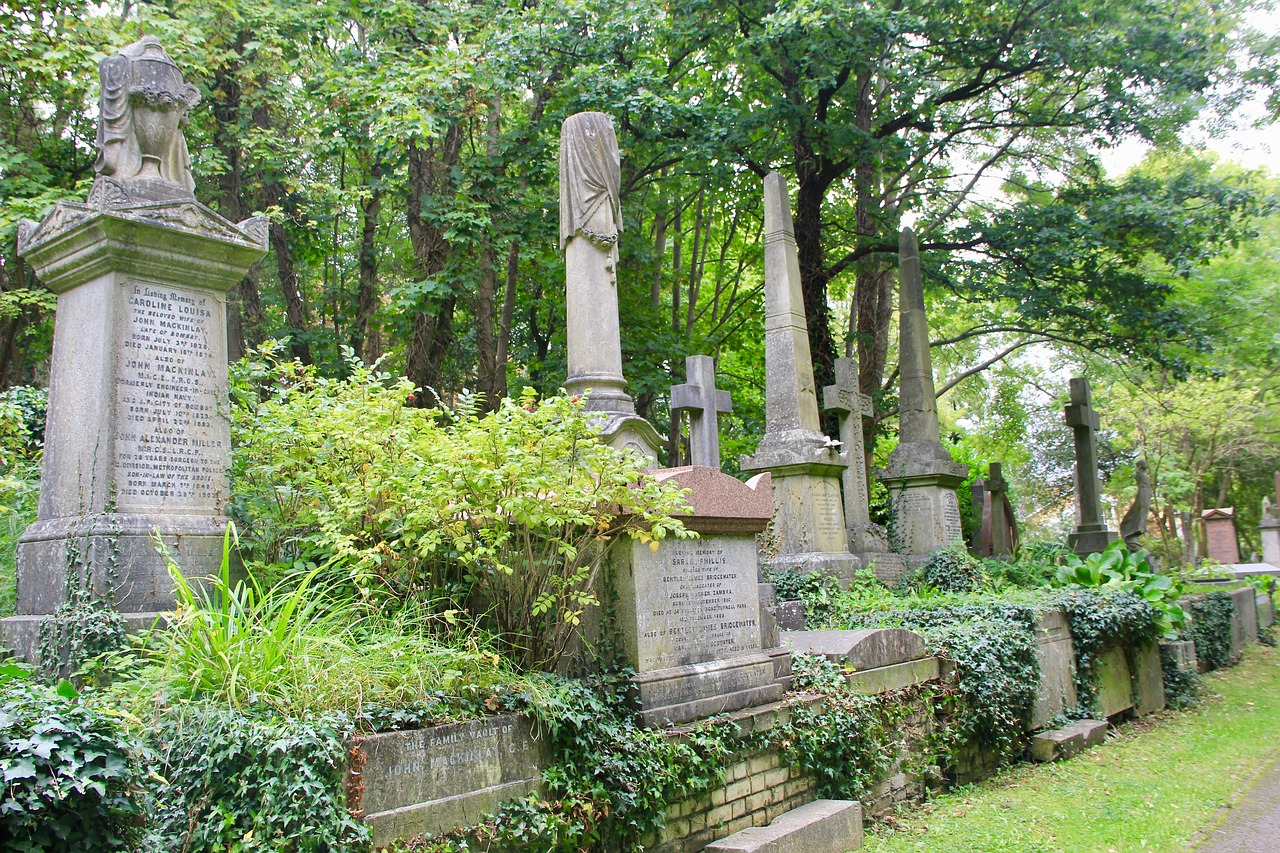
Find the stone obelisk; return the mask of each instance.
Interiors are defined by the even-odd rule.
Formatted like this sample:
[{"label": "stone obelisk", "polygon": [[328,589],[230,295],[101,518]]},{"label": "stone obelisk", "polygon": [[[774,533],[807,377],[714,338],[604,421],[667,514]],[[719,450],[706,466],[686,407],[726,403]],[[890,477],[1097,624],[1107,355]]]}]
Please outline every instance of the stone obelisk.
[{"label": "stone obelisk", "polygon": [[586,397],[588,409],[598,413],[603,438],[613,446],[631,448],[655,460],[663,439],[650,423],[635,414],[634,401],[627,392],[622,367],[617,286],[618,240],[623,228],[619,197],[620,159],[615,131],[610,117],[600,112],[583,112],[568,117],[562,125],[560,159],[560,246],[565,258],[567,368],[566,391]]},{"label": "stone obelisk", "polygon": [[753,456],[741,458],[742,471],[773,473],[774,524],[777,552],[767,562],[774,567],[802,571],[825,570],[848,580],[860,565],[848,549],[839,477],[845,467],[835,447],[821,431],[808,334],[801,290],[798,256],[784,179],[775,171],[764,178],[765,216],[765,288],[766,432]]},{"label": "stone obelisk", "polygon": [[259,217],[235,225],[196,201],[181,122],[199,97],[154,37],[147,37],[103,61],[96,177],[86,204],[61,202],[39,223],[21,222],[17,249],[48,288],[58,294],[38,517],[19,539],[17,550],[17,616],[0,624],[0,641],[32,659],[41,621],[63,603],[70,575],[86,580],[96,596],[105,597],[134,625],[150,625],[155,613],[174,608],[173,586],[165,559],[156,550],[158,537],[188,578],[214,574],[221,563],[229,488],[230,441],[225,294],[267,250],[267,223]]},{"label": "stone obelisk", "polygon": [[899,417],[900,443],[889,456],[883,479],[889,491],[894,518],[890,542],[911,563],[921,562],[931,553],[962,541],[961,519],[956,489],[967,476],[968,467],[954,461],[941,442],[923,293],[923,283],[916,238],[910,228],[903,228],[900,237]]}]

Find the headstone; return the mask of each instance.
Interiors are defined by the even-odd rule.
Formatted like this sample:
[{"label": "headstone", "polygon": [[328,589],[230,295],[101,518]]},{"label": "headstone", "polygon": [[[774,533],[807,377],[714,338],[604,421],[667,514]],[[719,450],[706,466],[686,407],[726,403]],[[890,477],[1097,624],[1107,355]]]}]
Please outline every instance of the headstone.
[{"label": "headstone", "polygon": [[612,119],[600,112],[585,112],[569,116],[562,125],[560,159],[560,247],[565,259],[567,373],[565,388],[570,394],[586,396],[588,410],[597,412],[604,440],[616,447],[629,447],[655,460],[658,448],[664,441],[648,421],[635,415],[634,401],[627,392],[622,369],[617,284],[618,240],[624,226],[620,208],[620,157]]},{"label": "headstone", "polygon": [[1091,406],[1091,394],[1088,379],[1081,377],[1070,378],[1070,404],[1065,407],[1065,422],[1073,428],[1075,452],[1075,483],[1077,503],[1077,527],[1068,538],[1068,544],[1076,554],[1083,555],[1102,551],[1117,538],[1116,533],[1108,529],[1102,515],[1097,461],[1096,432],[1099,426],[1098,416]]},{"label": "headstone", "polygon": [[694,540],[663,539],[654,548],[637,540],[619,540],[609,557],[617,599],[615,610],[622,646],[636,675],[632,678],[644,723],[662,726],[776,701],[784,691],[778,680],[789,670],[787,653],[766,647],[759,593],[759,553],[756,538],[771,518],[770,476],[762,475],[745,484],[709,466],[656,470],[659,480],[672,479],[690,491],[686,498],[694,512],[681,521],[701,536]]},{"label": "headstone", "polygon": [[[1262,561],[1273,566],[1280,567],[1280,505],[1272,504],[1270,498],[1264,496],[1262,512],[1259,527],[1262,549]],[[1277,490],[1277,496],[1280,497],[1280,472],[1276,472]]]},{"label": "headstone", "polygon": [[766,431],[754,456],[741,458],[742,471],[773,473],[774,529],[777,551],[768,561],[773,568],[803,571],[824,570],[844,579],[851,579],[859,564],[848,548],[839,477],[844,466],[836,449],[821,431],[809,341],[801,291],[798,257],[784,179],[776,172],[765,177],[765,287]]},{"label": "headstone", "polygon": [[899,412],[900,443],[890,454],[883,479],[890,494],[894,517],[893,546],[913,564],[923,563],[930,553],[963,541],[957,489],[969,472],[967,466],[954,461],[941,442],[924,301],[922,276],[915,234],[907,227],[900,234]]},{"label": "headstone", "polygon": [[1130,550],[1139,549],[1139,539],[1147,533],[1147,524],[1151,509],[1152,489],[1145,460],[1138,460],[1135,471],[1136,493],[1134,501],[1122,519],[1120,526],[1120,534]]},{"label": "headstone", "polygon": [[971,516],[975,522],[970,544],[970,551],[976,555],[980,555],[982,548],[982,535],[981,522],[986,493],[984,480],[980,477],[975,477],[971,484]]},{"label": "headstone", "polygon": [[1040,681],[1031,721],[1030,730],[1038,730],[1048,725],[1055,718],[1078,705],[1078,699],[1075,680],[1076,672],[1073,640],[1065,611],[1056,609],[1038,613],[1036,634]]},{"label": "headstone", "polygon": [[718,430],[718,414],[732,411],[732,402],[729,392],[716,389],[715,383],[715,368],[714,359],[708,356],[695,355],[686,358],[686,384],[671,387],[670,407],[677,411],[688,411],[690,418],[691,465],[720,469],[720,456]]},{"label": "headstone", "polygon": [[1234,507],[1209,509],[1202,512],[1202,518],[1208,558],[1220,563],[1232,564],[1240,562],[1237,534],[1234,519]]},{"label": "headstone", "polygon": [[872,398],[859,390],[855,364],[852,358],[839,358],[834,363],[835,384],[823,388],[824,409],[837,413],[840,427],[841,459],[846,466],[842,475],[843,501],[849,549],[862,564],[871,566],[880,580],[895,587],[905,573],[905,566],[900,556],[889,551],[887,531],[870,521],[868,483],[866,467],[863,418],[874,415]]},{"label": "headstone", "polygon": [[502,715],[479,720],[408,731],[390,732],[355,738],[348,746],[348,756],[352,759],[346,791],[354,793],[350,809],[363,812],[376,847],[388,846],[397,839],[408,840],[420,835],[428,836],[478,824],[488,815],[497,812],[502,802],[519,798],[538,790],[544,768],[552,762],[549,738],[535,732],[531,719],[513,715]]},{"label": "headstone", "polygon": [[1010,557],[1018,545],[1018,530],[1013,508],[1008,497],[1008,484],[1002,475],[1002,464],[993,462],[989,466],[989,474],[983,485],[982,505],[978,535],[979,541],[978,556],[1004,559]]},{"label": "headstone", "polygon": [[152,537],[158,535],[181,569],[192,578],[216,573],[222,556],[230,452],[225,294],[266,251],[266,221],[258,217],[235,225],[196,201],[180,123],[199,96],[155,39],[149,36],[102,61],[97,173],[87,203],[59,202],[41,223],[21,223],[17,250],[58,297],[38,516],[17,543],[17,617],[5,623],[1,641],[33,657],[39,620],[63,603],[68,570],[86,571],[98,595],[113,593],[115,606],[134,624],[148,625],[156,612],[174,608],[173,584]]}]

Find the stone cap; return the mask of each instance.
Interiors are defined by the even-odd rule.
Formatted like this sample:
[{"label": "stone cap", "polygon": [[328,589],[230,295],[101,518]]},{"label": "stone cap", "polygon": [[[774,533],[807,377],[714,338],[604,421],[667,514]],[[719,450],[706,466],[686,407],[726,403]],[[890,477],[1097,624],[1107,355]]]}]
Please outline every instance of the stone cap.
[{"label": "stone cap", "polygon": [[691,493],[685,499],[694,512],[681,518],[686,527],[702,533],[757,533],[764,529],[773,516],[772,481],[770,473],[760,474],[745,483],[714,468],[699,465],[655,470],[652,475],[660,482],[673,480]]},{"label": "stone cap", "polygon": [[789,646],[793,652],[823,655],[836,662],[850,664],[857,670],[872,669],[924,658],[926,654],[923,638],[914,632],[898,628],[806,631],[789,631],[779,632],[783,646]]},{"label": "stone cap", "polygon": [[1234,507],[1227,507],[1225,508],[1215,508],[1207,509],[1202,512],[1201,518],[1205,519],[1220,518],[1234,518]]}]

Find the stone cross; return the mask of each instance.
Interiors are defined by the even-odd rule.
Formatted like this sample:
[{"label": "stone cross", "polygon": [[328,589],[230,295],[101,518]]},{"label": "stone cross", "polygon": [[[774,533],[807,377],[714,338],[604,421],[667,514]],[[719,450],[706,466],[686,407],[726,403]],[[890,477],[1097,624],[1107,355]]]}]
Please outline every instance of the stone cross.
[{"label": "stone cross", "polygon": [[979,550],[981,556],[1009,557],[1018,545],[1017,523],[1008,496],[1008,482],[1002,477],[1002,463],[994,462],[989,465],[989,473],[983,485],[984,491],[981,516],[980,539],[981,546]]},{"label": "stone cross", "polygon": [[733,411],[730,393],[715,387],[715,360],[709,356],[695,355],[686,357],[686,375],[689,382],[671,387],[671,409],[678,411],[688,411],[690,416],[690,435],[691,463],[696,466],[720,468],[718,425],[718,414]]},{"label": "stone cross", "polygon": [[1076,461],[1075,470],[1078,522],[1076,531],[1069,536],[1069,544],[1078,555],[1099,552],[1116,539],[1116,533],[1107,529],[1101,509],[1096,442],[1096,432],[1099,427],[1099,419],[1091,404],[1091,393],[1088,378],[1074,376],[1070,381],[1070,404],[1065,407],[1065,423],[1073,428]]},{"label": "stone cross", "polygon": [[874,416],[872,398],[860,391],[852,358],[840,358],[834,362],[835,384],[824,387],[824,409],[838,413],[844,460],[848,466],[842,475],[846,525],[851,532],[870,523],[863,426],[862,418]]}]

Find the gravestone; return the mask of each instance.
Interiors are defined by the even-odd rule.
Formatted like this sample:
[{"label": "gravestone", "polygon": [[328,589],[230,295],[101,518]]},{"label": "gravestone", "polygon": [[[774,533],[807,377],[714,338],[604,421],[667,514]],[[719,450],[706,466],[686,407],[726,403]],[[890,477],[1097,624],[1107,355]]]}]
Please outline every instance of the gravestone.
[{"label": "gravestone", "polygon": [[[1261,541],[1263,552],[1262,561],[1270,565],[1280,567],[1280,505],[1272,504],[1268,497],[1263,497],[1263,507],[1259,527]],[[1276,472],[1277,495],[1280,496],[1280,472]]]},{"label": "gravestone", "polygon": [[907,227],[900,234],[899,414],[900,442],[890,454],[882,480],[888,488],[894,517],[893,547],[913,565],[921,564],[931,553],[963,541],[957,489],[969,473],[967,466],[954,461],[941,442],[924,301],[922,276],[915,234]]},{"label": "gravestone", "polygon": [[690,417],[690,444],[692,465],[720,469],[720,456],[718,432],[718,414],[732,412],[732,402],[729,392],[716,389],[714,359],[708,356],[695,355],[686,358],[687,383],[671,387],[670,405],[673,410],[688,412]]},{"label": "gravestone", "polygon": [[86,203],[59,202],[41,223],[22,222],[17,250],[58,297],[38,516],[17,545],[17,613],[0,628],[0,641],[33,658],[39,621],[62,604],[69,570],[82,574],[135,625],[149,625],[156,612],[174,608],[173,587],[165,559],[156,552],[156,535],[189,578],[216,573],[222,557],[230,453],[225,294],[267,250],[267,225],[261,217],[234,224],[196,201],[180,123],[199,97],[155,39],[149,36],[101,62],[102,89],[95,182]]},{"label": "gravestone", "polygon": [[1207,509],[1202,514],[1208,558],[1217,562],[1227,564],[1240,563],[1237,533],[1234,520],[1234,507]]},{"label": "gravestone", "polygon": [[1138,550],[1140,538],[1147,533],[1147,522],[1151,512],[1152,490],[1145,460],[1138,460],[1135,471],[1136,493],[1134,501],[1121,520],[1120,535],[1130,550]]},{"label": "gravestone", "polygon": [[862,419],[874,415],[871,397],[860,392],[854,360],[850,358],[839,358],[834,363],[835,384],[824,387],[824,408],[837,414],[840,426],[841,458],[846,467],[842,475],[843,500],[849,549],[862,564],[871,566],[880,580],[895,587],[905,573],[905,565],[900,555],[889,552],[887,531],[870,521],[863,424]]},{"label": "gravestone", "polygon": [[560,158],[560,247],[566,261],[566,391],[585,397],[588,410],[598,413],[598,423],[605,441],[613,446],[631,448],[656,461],[657,449],[664,441],[648,421],[635,415],[634,401],[627,392],[622,369],[617,286],[618,242],[623,226],[619,200],[620,158],[612,120],[601,112],[587,112],[570,115],[562,124]]},{"label": "gravestone", "polygon": [[971,518],[978,520],[971,537],[970,552],[980,556],[982,547],[982,536],[981,521],[985,497],[985,485],[982,477],[975,477],[971,484]]},{"label": "gravestone", "polygon": [[1102,515],[1097,461],[1096,434],[1100,420],[1091,405],[1091,393],[1088,378],[1075,377],[1070,379],[1070,402],[1065,409],[1065,422],[1073,428],[1075,456],[1075,486],[1077,502],[1077,527],[1068,537],[1068,545],[1078,556],[1103,551],[1109,543],[1117,539],[1116,533],[1108,529]]},{"label": "gravestone", "polygon": [[843,579],[851,579],[859,563],[849,552],[839,478],[845,464],[821,430],[807,327],[801,291],[798,258],[785,181],[776,171],[764,179],[765,211],[765,287],[766,431],[754,455],[741,458],[743,472],[772,472],[776,554],[767,561],[773,568],[803,571],[823,570]]},{"label": "gravestone", "polygon": [[690,491],[686,499],[694,512],[681,518],[685,526],[700,533],[700,539],[669,539],[647,544],[629,538],[616,543],[609,558],[616,598],[615,612],[622,646],[636,675],[632,679],[643,722],[650,725],[666,725],[776,701],[783,693],[782,679],[790,675],[789,655],[778,647],[776,626],[765,624],[760,600],[758,535],[773,513],[770,476],[764,473],[746,484],[711,467],[690,467],[654,471],[658,480],[673,480]]},{"label": "gravestone", "polygon": [[1008,558],[1018,546],[1018,529],[1012,506],[1008,496],[1008,482],[1002,477],[1002,463],[994,462],[989,465],[989,474],[983,485],[977,554],[983,557]]}]

